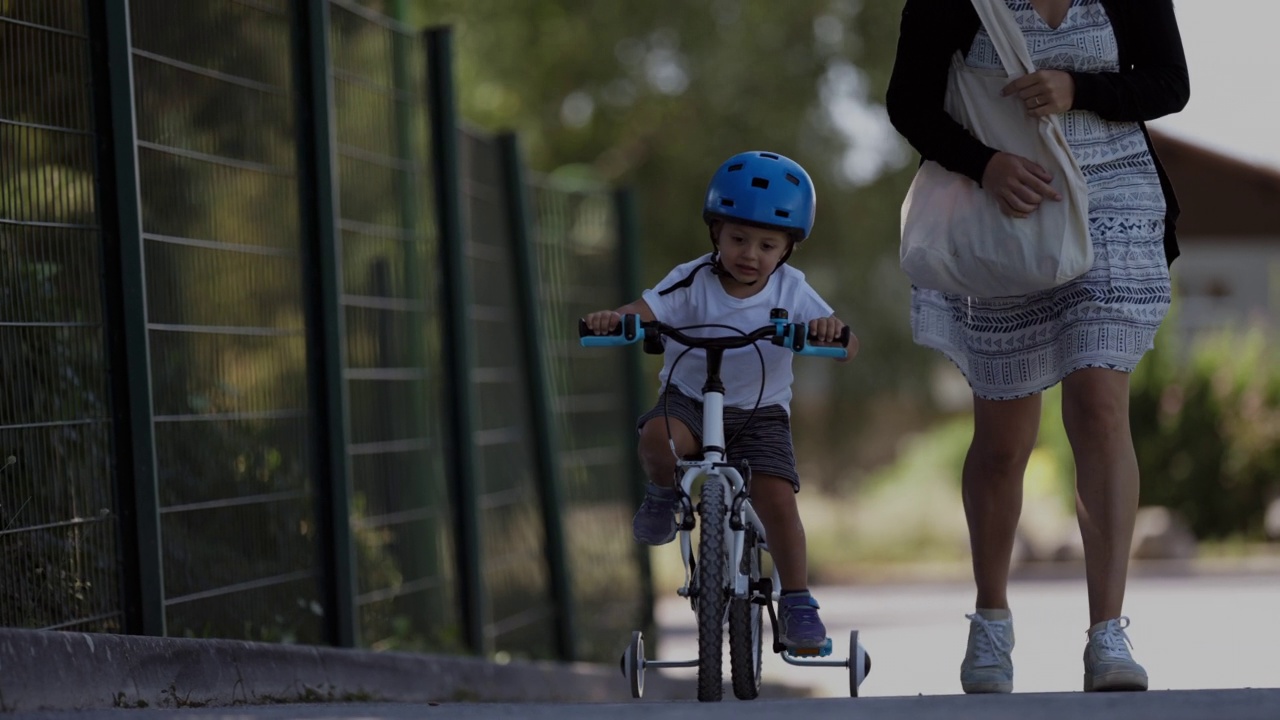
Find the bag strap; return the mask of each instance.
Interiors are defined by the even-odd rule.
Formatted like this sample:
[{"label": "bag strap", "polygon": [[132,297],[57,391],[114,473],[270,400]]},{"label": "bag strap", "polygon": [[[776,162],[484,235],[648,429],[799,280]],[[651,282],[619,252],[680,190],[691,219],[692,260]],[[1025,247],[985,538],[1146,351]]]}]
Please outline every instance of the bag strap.
[{"label": "bag strap", "polygon": [[1017,78],[1036,70],[1027,48],[1025,38],[1017,24],[1012,12],[1003,0],[972,0],[973,5],[997,52],[1010,78]]}]

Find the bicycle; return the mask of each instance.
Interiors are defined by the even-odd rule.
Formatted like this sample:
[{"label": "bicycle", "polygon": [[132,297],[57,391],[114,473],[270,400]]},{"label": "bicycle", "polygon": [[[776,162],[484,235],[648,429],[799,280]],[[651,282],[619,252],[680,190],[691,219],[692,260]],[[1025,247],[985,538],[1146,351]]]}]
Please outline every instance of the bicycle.
[{"label": "bicycle", "polygon": [[[744,700],[757,698],[761,685],[764,610],[768,611],[774,639],[771,649],[792,665],[848,668],[851,697],[855,697],[872,664],[854,629],[850,634],[850,655],[843,661],[814,659],[831,655],[831,637],[816,651],[789,650],[780,642],[775,604],[779,585],[776,567],[770,577],[761,577],[763,553],[769,552],[764,529],[747,495],[750,467],[727,462],[723,423],[723,386],[719,374],[724,352],[766,340],[802,355],[845,358],[846,348],[810,345],[805,323],[789,323],[786,309],[776,308],[770,312],[770,324],[751,332],[719,337],[690,337],[680,329],[656,321],[642,323],[638,315],[626,315],[611,335],[594,335],[581,320],[579,324],[580,343],[587,347],[626,345],[642,340],[645,353],[663,354],[662,337],[707,352],[707,378],[703,388],[702,457],[678,460],[677,468],[683,471],[677,490],[679,497],[677,525],[686,580],[676,593],[689,599],[698,621],[698,658],[686,661],[646,660],[642,632],[636,630],[619,664],[634,698],[642,698],[646,668],[698,667],[698,701],[719,701],[723,693],[723,632],[728,625],[731,678],[735,697]],[[693,553],[692,534],[698,523],[695,514],[701,523],[696,561]],[[696,511],[691,500],[693,484],[703,478]],[[847,327],[840,343],[847,346],[849,338]]]}]

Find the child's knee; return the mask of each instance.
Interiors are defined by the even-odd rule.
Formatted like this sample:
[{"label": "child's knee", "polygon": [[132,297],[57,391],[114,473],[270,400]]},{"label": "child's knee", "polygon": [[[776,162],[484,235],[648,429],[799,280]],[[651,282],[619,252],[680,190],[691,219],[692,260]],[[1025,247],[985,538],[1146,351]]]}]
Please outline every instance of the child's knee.
[{"label": "child's knee", "polygon": [[667,425],[663,417],[656,417],[646,422],[640,432],[638,451],[640,460],[651,481],[667,479],[675,472],[676,458],[672,450],[671,441],[675,440],[675,452],[683,457],[695,451],[691,435],[681,422],[671,419],[671,434],[668,436]]},{"label": "child's knee", "polygon": [[671,454],[670,450],[654,442],[647,442],[642,439],[638,451],[639,459],[650,480],[654,481],[657,476],[668,477],[674,472],[675,460]]}]

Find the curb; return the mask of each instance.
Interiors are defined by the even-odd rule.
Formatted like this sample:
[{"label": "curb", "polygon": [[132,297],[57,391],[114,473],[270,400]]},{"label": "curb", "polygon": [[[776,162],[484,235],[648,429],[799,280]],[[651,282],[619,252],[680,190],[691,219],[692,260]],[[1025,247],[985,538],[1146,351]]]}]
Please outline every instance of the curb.
[{"label": "curb", "polygon": [[[493,702],[610,702],[630,699],[628,683],[615,666],[518,661],[498,664],[471,657],[371,651],[225,640],[203,640],[0,628],[0,709],[7,712],[109,708],[171,708],[326,702],[398,702],[421,703]],[[697,695],[693,679],[673,679],[651,671],[646,674],[645,700],[691,700]],[[772,686],[762,689],[761,696],[803,697],[803,689]]]}]

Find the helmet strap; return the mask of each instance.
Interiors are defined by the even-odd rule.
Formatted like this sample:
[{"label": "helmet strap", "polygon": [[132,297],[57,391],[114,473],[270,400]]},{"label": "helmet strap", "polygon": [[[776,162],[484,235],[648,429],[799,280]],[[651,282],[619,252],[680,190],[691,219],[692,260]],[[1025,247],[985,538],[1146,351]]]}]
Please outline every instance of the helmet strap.
[{"label": "helmet strap", "polygon": [[712,255],[710,260],[711,264],[712,273],[718,277],[727,273],[720,261],[718,242],[715,225],[720,223],[712,222],[708,224],[709,236],[713,249]]}]

